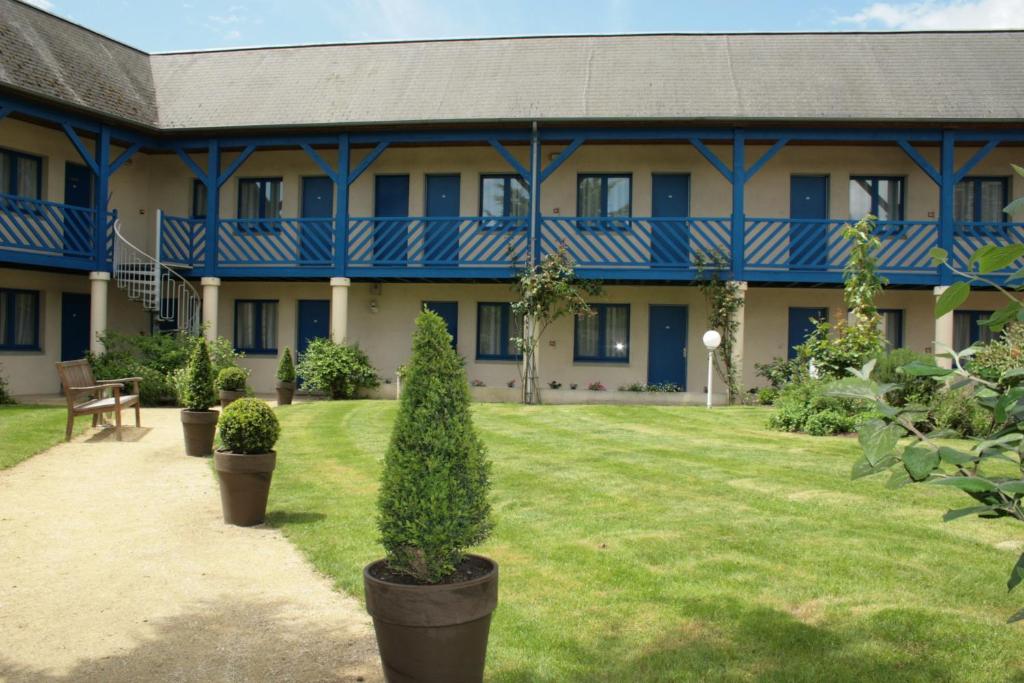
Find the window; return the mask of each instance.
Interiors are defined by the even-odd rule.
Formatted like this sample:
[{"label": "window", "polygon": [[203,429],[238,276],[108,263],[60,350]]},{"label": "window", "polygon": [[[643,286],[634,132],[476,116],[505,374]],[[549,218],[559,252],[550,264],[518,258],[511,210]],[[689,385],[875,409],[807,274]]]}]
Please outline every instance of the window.
[{"label": "window", "polygon": [[191,213],[191,218],[206,218],[207,214],[207,189],[205,183],[197,179],[193,179],[192,190]]},{"label": "window", "polygon": [[1008,178],[1002,177],[993,178],[977,177],[968,177],[955,185],[954,198],[954,220],[962,222],[1002,222],[1008,220],[1002,209],[1009,203],[1009,187]]},{"label": "window", "polygon": [[980,321],[988,318],[992,315],[992,311],[954,311],[954,332],[953,347],[959,352],[978,342],[986,343],[992,341],[996,335],[987,327],[980,325]]},{"label": "window", "polygon": [[39,350],[39,303],[40,299],[38,291],[7,289],[0,289],[0,350]]},{"label": "window", "polygon": [[902,309],[878,309],[881,318],[879,327],[885,341],[888,349],[903,348],[904,312]]},{"label": "window", "polygon": [[42,161],[40,157],[0,149],[0,193],[35,199],[41,199],[41,179]]},{"label": "window", "polygon": [[[577,217],[631,217],[631,174],[580,174],[578,178]],[[617,221],[606,222],[591,222],[581,221],[579,226],[593,228],[602,225],[610,227],[628,227],[626,221],[619,225]]]},{"label": "window", "polygon": [[235,304],[235,346],[238,351],[255,354],[277,354],[277,301],[269,300],[237,300]]},{"label": "window", "polygon": [[588,362],[608,362],[627,363],[629,359],[629,304],[592,304],[593,315],[576,318],[575,329],[574,360]]},{"label": "window", "polygon": [[506,175],[481,175],[480,205],[480,216],[493,218],[506,217],[528,217],[530,204],[530,193],[520,176],[511,174]]},{"label": "window", "polygon": [[904,179],[899,177],[865,176],[851,176],[850,181],[850,219],[858,220],[868,213],[875,216],[881,221],[898,221],[904,219]]},{"label": "window", "polygon": [[517,360],[522,356],[510,341],[510,337],[519,337],[522,333],[522,327],[521,320],[512,315],[510,303],[478,303],[477,330],[477,352],[476,356],[478,360]]},{"label": "window", "polygon": [[239,179],[238,218],[245,219],[255,219],[280,218],[282,211],[282,179],[278,178]]}]

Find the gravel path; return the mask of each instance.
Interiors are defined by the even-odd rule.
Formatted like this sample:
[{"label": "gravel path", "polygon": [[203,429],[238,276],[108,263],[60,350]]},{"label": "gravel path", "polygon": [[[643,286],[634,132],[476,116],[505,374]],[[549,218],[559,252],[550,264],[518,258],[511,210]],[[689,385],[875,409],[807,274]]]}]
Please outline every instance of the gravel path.
[{"label": "gravel path", "polygon": [[109,432],[92,432],[0,473],[0,681],[377,681],[381,676],[370,620],[357,600],[335,591],[276,529],[229,527],[222,522],[218,488],[208,460],[184,456],[177,410],[144,409],[142,430],[127,429],[124,443],[117,443]]}]

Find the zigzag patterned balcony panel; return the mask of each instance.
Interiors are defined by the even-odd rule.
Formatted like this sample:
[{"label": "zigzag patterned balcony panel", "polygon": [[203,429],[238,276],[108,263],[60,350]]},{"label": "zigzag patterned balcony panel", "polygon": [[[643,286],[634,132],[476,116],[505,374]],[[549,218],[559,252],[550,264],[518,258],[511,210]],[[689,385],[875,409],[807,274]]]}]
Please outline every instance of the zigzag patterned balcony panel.
[{"label": "zigzag patterned balcony panel", "polygon": [[[0,194],[0,250],[5,251],[5,257],[13,261],[48,263],[84,268],[89,267],[94,258],[94,246],[93,235],[96,213],[94,209],[69,205],[12,195]],[[113,221],[112,217],[108,225],[108,233]]]},{"label": "zigzag patterned balcony panel", "polygon": [[205,256],[206,235],[205,219],[200,218],[177,217],[164,215],[161,230],[161,236],[160,255],[163,262],[180,266],[195,267],[203,264]]},{"label": "zigzag patterned balcony panel", "polygon": [[507,269],[524,262],[528,255],[528,217],[419,217],[381,218],[359,217],[349,220],[348,266],[358,269],[407,267],[436,267],[453,268],[466,267]]},{"label": "zigzag patterned balcony panel", "polygon": [[219,223],[218,246],[218,265],[225,267],[279,266],[321,266],[330,264],[333,256],[333,220],[329,218],[275,218],[271,219],[222,219]]},{"label": "zigzag patterned balcony panel", "polygon": [[[985,245],[1006,246],[1013,244],[1024,244],[1024,223],[966,222],[955,223],[954,238],[954,246],[951,261],[956,268],[962,271],[971,270],[970,257],[976,250]],[[1024,267],[1023,257],[1005,269],[994,274],[996,280],[1001,280]]]}]

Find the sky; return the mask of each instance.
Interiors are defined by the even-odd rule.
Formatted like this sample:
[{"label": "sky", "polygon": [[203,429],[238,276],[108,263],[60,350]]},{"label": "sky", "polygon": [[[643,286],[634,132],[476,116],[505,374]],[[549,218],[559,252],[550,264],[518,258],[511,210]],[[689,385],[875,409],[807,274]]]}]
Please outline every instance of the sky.
[{"label": "sky", "polygon": [[612,33],[883,30],[1024,28],[1024,0],[924,0],[917,2],[870,2],[863,0],[835,0],[814,3],[772,0],[661,0],[512,0],[506,3],[477,0],[183,0],[27,0],[33,4],[142,49],[153,52],[266,45],[462,37]]}]

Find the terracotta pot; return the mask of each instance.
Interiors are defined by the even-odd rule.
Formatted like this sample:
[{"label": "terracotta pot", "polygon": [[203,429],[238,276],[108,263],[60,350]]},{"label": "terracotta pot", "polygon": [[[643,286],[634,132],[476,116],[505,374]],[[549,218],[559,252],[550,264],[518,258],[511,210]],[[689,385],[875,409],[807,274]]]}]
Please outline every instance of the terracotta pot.
[{"label": "terracotta pot", "polygon": [[278,405],[290,405],[293,399],[295,388],[295,382],[288,382],[278,381],[276,385],[277,399]]},{"label": "terracotta pot", "polygon": [[233,402],[241,398],[245,397],[246,393],[243,391],[236,391],[220,390],[219,393],[221,408],[225,408]]},{"label": "terracotta pot", "polygon": [[498,564],[486,557],[471,556],[489,563],[493,569],[486,575],[465,582],[441,585],[408,585],[389,582],[373,576],[373,571],[385,563],[382,559],[364,567],[364,586],[367,610],[372,616],[385,677],[390,683],[419,682],[474,683],[482,682],[491,615],[497,604],[498,588]]},{"label": "terracotta pot", "polygon": [[219,415],[218,411],[213,410],[201,411],[181,410],[181,420],[183,427],[186,454],[192,456],[208,456],[212,454],[215,431]]},{"label": "terracotta pot", "polygon": [[223,515],[225,523],[241,526],[252,526],[264,522],[272,474],[276,464],[276,451],[258,454],[242,454],[224,450],[217,450],[214,459],[220,487]]}]

